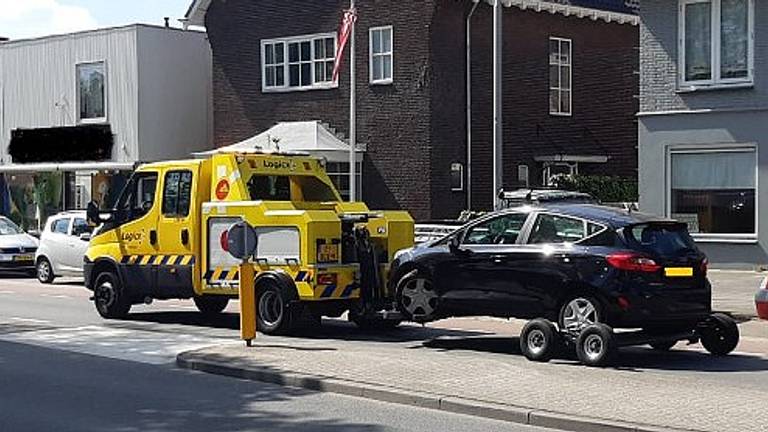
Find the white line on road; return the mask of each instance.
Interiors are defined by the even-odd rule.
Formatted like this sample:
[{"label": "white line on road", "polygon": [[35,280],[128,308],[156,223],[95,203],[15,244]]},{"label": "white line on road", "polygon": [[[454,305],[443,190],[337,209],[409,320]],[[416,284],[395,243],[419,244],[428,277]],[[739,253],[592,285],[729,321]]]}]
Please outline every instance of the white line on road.
[{"label": "white line on road", "polygon": [[10,317],[9,319],[13,321],[24,322],[39,324],[46,324],[51,322],[52,321],[29,318],[17,317]]},{"label": "white line on road", "polygon": [[40,297],[52,298],[61,299],[68,299],[72,298],[72,297],[64,295],[58,294],[40,294]]},{"label": "white line on road", "polygon": [[16,292],[15,291],[3,290],[4,291],[0,291],[0,295],[6,294],[10,295],[12,294],[16,294]]}]

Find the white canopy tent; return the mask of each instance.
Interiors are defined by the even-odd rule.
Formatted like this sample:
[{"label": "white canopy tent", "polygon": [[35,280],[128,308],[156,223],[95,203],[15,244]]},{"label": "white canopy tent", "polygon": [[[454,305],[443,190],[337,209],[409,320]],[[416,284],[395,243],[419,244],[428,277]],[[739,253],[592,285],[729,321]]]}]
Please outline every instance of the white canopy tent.
[{"label": "white canopy tent", "polygon": [[[282,122],[255,136],[238,143],[205,152],[196,153],[196,156],[204,156],[221,153],[277,152],[282,153],[305,153],[313,156],[325,158],[329,163],[349,163],[349,144],[339,138],[320,121],[305,121],[303,122]],[[363,156],[363,150],[358,147],[356,154],[358,164],[362,162]]]}]

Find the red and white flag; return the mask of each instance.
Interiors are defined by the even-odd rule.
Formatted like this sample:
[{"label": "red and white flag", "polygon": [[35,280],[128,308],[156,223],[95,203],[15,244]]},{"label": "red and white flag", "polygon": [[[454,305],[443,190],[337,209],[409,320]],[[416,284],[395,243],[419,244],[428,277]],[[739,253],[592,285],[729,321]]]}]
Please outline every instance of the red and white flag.
[{"label": "red and white flag", "polygon": [[340,29],[339,30],[338,39],[333,76],[333,81],[337,83],[343,58],[345,48],[348,42],[353,29],[358,17],[356,7],[345,11],[343,17]]}]

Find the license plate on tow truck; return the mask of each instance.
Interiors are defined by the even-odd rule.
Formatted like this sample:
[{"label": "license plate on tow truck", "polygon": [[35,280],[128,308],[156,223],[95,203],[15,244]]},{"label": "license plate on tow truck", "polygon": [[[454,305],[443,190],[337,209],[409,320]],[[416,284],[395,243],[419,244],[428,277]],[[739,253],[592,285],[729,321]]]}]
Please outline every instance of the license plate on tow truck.
[{"label": "license plate on tow truck", "polygon": [[693,277],[693,267],[668,267],[664,269],[665,277]]}]

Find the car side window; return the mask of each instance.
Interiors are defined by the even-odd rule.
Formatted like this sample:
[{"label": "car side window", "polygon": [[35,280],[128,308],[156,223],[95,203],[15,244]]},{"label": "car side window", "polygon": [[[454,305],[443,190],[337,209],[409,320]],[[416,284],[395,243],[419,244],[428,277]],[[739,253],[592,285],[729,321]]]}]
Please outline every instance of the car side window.
[{"label": "car side window", "polygon": [[163,215],[167,217],[185,217],[189,215],[191,196],[192,180],[193,176],[191,171],[169,171],[165,177],[163,196]]},{"label": "car side window", "polygon": [[73,221],[72,232],[71,236],[80,237],[82,234],[91,233],[92,227],[88,224],[86,220],[82,218],[75,218]]},{"label": "car side window", "polygon": [[61,218],[53,221],[51,225],[51,232],[56,233],[63,234],[67,235],[69,231],[70,218]]},{"label": "car side window", "polygon": [[[528,244],[549,244],[572,243],[577,242],[587,237],[587,225],[583,220],[562,216],[547,214],[539,214],[529,236]],[[597,228],[588,228],[595,233]],[[596,224],[595,227],[600,227]]]},{"label": "car side window", "polygon": [[529,215],[521,213],[511,213],[481,223],[470,228],[464,238],[463,244],[468,245],[510,244],[515,244],[524,225]]}]

